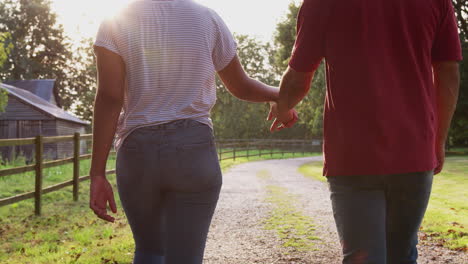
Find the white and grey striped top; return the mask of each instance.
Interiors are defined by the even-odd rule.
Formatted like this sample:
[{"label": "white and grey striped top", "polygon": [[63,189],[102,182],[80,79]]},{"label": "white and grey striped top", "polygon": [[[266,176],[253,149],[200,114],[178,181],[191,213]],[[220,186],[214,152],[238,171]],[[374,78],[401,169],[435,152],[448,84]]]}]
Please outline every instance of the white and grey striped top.
[{"label": "white and grey striped top", "polygon": [[223,21],[214,11],[191,0],[138,0],[131,3],[116,16],[102,22],[94,45],[105,48],[121,56],[126,64],[127,78],[127,88],[125,92],[125,101],[118,125],[115,145],[118,150],[127,135],[135,129],[140,127],[165,123],[176,120],[190,118],[206,124],[212,127],[210,112],[216,101],[216,93],[215,78],[216,72],[222,70],[234,57],[236,53],[236,44],[231,33]]}]

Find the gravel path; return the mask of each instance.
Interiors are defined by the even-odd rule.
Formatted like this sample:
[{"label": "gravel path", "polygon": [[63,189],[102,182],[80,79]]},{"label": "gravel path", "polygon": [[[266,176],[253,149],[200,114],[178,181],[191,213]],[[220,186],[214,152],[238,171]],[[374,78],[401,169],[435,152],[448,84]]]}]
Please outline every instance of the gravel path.
[{"label": "gravel path", "polygon": [[[204,264],[249,264],[253,263],[270,264],[326,264],[340,263],[341,250],[339,245],[330,204],[328,188],[325,183],[306,178],[297,171],[300,166],[311,161],[318,161],[322,157],[313,157],[284,160],[272,160],[247,163],[236,166],[224,174],[224,184],[218,207],[213,220],[207,244]],[[314,234],[321,239],[316,242],[316,249],[305,252],[291,251],[281,246],[281,242],[274,231],[265,230],[263,224],[271,210],[271,205],[266,201],[267,193],[267,187],[272,185],[286,188],[288,192],[298,197],[297,207],[301,209],[303,214],[312,217],[317,229]],[[420,253],[419,264],[433,263],[456,264],[468,264],[468,257],[466,253],[454,252],[426,242],[419,246]]]}]

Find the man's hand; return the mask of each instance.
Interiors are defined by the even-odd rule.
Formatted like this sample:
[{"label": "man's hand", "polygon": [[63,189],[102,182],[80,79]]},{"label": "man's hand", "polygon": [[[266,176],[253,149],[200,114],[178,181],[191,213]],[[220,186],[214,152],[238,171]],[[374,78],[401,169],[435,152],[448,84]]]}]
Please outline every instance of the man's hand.
[{"label": "man's hand", "polygon": [[268,121],[275,119],[270,129],[271,132],[278,131],[283,129],[292,127],[298,120],[298,116],[297,112],[293,109],[286,111],[279,111],[277,102],[271,102],[270,105],[270,111],[268,117]]},{"label": "man's hand", "polygon": [[98,217],[106,221],[110,222],[114,222],[116,220],[112,216],[108,215],[107,210],[107,206],[108,204],[113,213],[117,213],[117,209],[112,188],[112,187],[108,181],[104,176],[97,176],[91,178],[90,194],[90,207]]},{"label": "man's hand", "polygon": [[437,161],[437,166],[434,170],[434,175],[440,174],[443,169],[445,161],[445,144],[437,143],[436,146],[436,150],[435,148]]}]

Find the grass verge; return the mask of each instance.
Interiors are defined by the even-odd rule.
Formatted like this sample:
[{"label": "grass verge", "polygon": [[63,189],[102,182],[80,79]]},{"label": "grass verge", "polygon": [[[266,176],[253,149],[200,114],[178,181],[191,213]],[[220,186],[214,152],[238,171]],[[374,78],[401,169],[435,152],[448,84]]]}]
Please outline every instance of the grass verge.
[{"label": "grass verge", "polygon": [[[434,240],[446,247],[453,250],[468,251],[468,195],[467,191],[468,187],[468,156],[449,156],[447,158],[444,170],[441,174],[435,176],[434,181],[431,198],[422,226],[421,230],[425,233],[422,238],[424,240]],[[309,178],[326,181],[325,177],[321,177],[322,166],[322,162],[312,162],[301,167],[299,171]]]},{"label": "grass verge", "polygon": [[[116,222],[112,224],[99,220],[88,207],[89,182],[82,182],[80,186],[78,202],[72,202],[72,186],[43,196],[42,217],[33,217],[34,207],[34,200],[27,200],[0,208],[0,238],[1,242],[0,253],[0,263],[18,264],[69,263],[96,264],[100,263],[119,264],[130,264],[132,260],[134,247],[132,236],[125,217],[120,206],[116,218]],[[4,198],[34,190],[34,174],[27,173],[0,178],[0,198]],[[72,165],[68,165],[44,170],[44,187],[72,179]],[[234,165],[249,161],[307,156],[313,154],[307,153],[305,155],[279,154],[261,156],[263,157],[240,158],[235,161],[223,161],[221,165],[224,171]],[[89,161],[83,161],[80,166],[81,176],[89,173]],[[116,191],[116,181],[114,175],[110,175],[109,180]],[[112,157],[109,163],[112,167],[116,160]],[[120,204],[119,197],[115,194],[118,205]]]},{"label": "grass verge", "polygon": [[468,160],[468,155],[461,157],[451,157],[447,158],[446,164],[443,172],[435,177],[430,201],[423,224],[422,230],[430,237],[437,240],[445,246],[452,249],[468,252]]}]

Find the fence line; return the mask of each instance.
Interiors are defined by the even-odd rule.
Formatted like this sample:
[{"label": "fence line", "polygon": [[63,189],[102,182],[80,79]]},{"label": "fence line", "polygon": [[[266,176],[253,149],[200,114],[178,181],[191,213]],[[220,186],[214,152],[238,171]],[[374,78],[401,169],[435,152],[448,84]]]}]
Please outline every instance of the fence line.
[{"label": "fence line", "polygon": [[[11,197],[0,199],[0,207],[8,205],[29,199],[34,198],[35,202],[35,214],[40,216],[42,207],[42,195],[60,190],[69,186],[73,186],[73,200],[78,202],[79,196],[79,183],[90,179],[90,176],[80,176],[80,161],[91,159],[91,154],[80,155],[80,143],[84,140],[88,141],[92,139],[92,134],[81,135],[80,133],[75,133],[74,135],[68,136],[48,137],[38,136],[34,138],[12,139],[0,139],[0,147],[10,146],[35,145],[35,164],[31,165],[0,170],[0,178],[2,177],[35,171],[35,189],[31,192],[21,194]],[[321,151],[321,146],[316,144],[309,140],[267,140],[263,139],[247,140],[231,139],[233,140],[219,140],[216,144],[220,161],[232,159],[233,160],[241,158],[260,157],[268,155],[272,157],[276,154],[281,154],[281,155]],[[43,170],[49,168],[65,165],[73,163],[73,174],[71,180],[53,185],[43,188]],[[68,142],[73,140],[73,157],[64,159],[49,161],[44,162],[44,144],[49,143]],[[115,169],[106,171],[107,175],[115,173]]]},{"label": "fence line", "polygon": [[[35,171],[35,187],[34,191],[17,195],[16,196],[0,199],[0,206],[8,205],[28,199],[34,198],[35,202],[35,214],[40,216],[42,207],[42,195],[49,193],[54,192],[69,186],[73,186],[73,200],[77,202],[79,191],[79,183],[83,181],[89,180],[90,176],[79,176],[80,165],[80,161],[86,160],[91,158],[91,154],[80,155],[80,144],[82,140],[92,140],[92,134],[82,135],[78,133],[73,134],[75,135],[67,136],[48,137],[38,136],[34,138],[12,139],[6,139],[0,140],[0,147],[11,146],[35,145],[35,164],[31,165],[0,170],[0,177]],[[73,162],[73,174],[71,180],[43,188],[43,170],[49,168],[65,165]],[[49,161],[44,161],[44,144],[50,143],[68,142],[72,140],[74,144],[73,153],[73,157],[64,159]],[[115,173],[115,170],[110,170],[105,173],[110,174]]]},{"label": "fence line", "polygon": [[[233,140],[222,140],[217,142],[217,146],[219,158],[220,161],[232,159],[256,157],[268,156],[273,157],[273,155],[280,154],[283,156],[286,154],[293,154],[293,156],[297,153],[305,154],[307,152],[321,152],[321,146],[319,143],[318,145],[309,140]],[[232,154],[230,155],[226,156],[226,154]],[[252,151],[258,151],[253,153]]]}]

